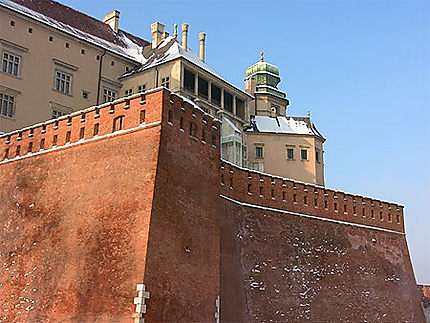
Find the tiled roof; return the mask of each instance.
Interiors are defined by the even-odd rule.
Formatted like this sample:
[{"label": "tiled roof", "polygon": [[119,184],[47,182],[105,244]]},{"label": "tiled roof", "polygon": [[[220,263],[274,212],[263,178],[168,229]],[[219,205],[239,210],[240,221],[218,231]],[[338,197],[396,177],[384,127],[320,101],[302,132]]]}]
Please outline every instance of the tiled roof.
[{"label": "tiled roof", "polygon": [[[117,34],[106,24],[99,20],[60,3],[49,0],[2,0],[1,3],[16,11],[23,11],[19,9],[25,7],[44,16],[48,17],[62,24],[72,27],[72,30],[78,30],[84,34],[88,34],[95,37],[123,48],[127,48],[128,44],[124,40],[124,36],[140,47],[144,47],[150,44],[149,42],[139,37],[132,35],[127,32],[120,30]],[[14,3],[20,6],[8,6],[8,4]]]}]

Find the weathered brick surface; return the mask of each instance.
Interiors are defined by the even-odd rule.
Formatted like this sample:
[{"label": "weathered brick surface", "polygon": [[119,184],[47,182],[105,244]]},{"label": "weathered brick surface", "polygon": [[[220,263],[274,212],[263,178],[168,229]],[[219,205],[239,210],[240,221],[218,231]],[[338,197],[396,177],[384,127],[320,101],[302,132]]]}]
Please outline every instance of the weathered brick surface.
[{"label": "weathered brick surface", "polygon": [[[106,137],[76,145],[78,128],[82,125],[89,127],[97,120],[100,124],[100,135],[112,133],[113,117],[124,113],[123,106],[117,106],[115,113],[110,113],[108,107],[100,109],[100,118],[94,118],[94,111],[87,113],[84,123],[79,115],[72,120],[71,126],[66,125],[68,118],[61,120],[58,129],[54,129],[55,122],[48,123],[43,134],[41,126],[34,129],[32,138],[26,132],[17,140],[19,133],[4,137],[2,148],[19,145],[26,146],[30,140],[46,138],[44,153],[12,161],[5,160],[0,168],[0,320],[27,322],[58,320],[72,321],[129,322],[134,311],[133,299],[137,284],[143,281],[148,236],[160,137],[160,126],[155,125],[138,131]],[[140,111],[143,106],[138,98],[133,101],[124,121],[124,128],[132,128],[140,123]],[[152,112],[146,113],[150,121],[160,120],[162,94],[149,96],[146,104],[151,107]],[[59,139],[57,150],[49,151],[54,133],[63,138],[68,130],[72,128],[71,145],[65,145],[63,140]],[[4,139],[9,139],[10,143],[6,144]]]},{"label": "weathered brick surface", "polygon": [[[137,95],[95,108],[91,108],[62,118],[0,136],[0,311],[0,321],[69,321],[130,322],[135,309],[136,284],[144,284],[150,298],[145,298],[146,312],[142,315],[148,322],[210,322],[215,320],[216,298],[221,294],[221,315],[225,321],[292,321],[315,320],[419,321],[423,319],[405,239],[402,206],[245,170],[220,161],[220,124],[192,104],[165,90],[155,90],[143,96]],[[284,213],[247,207],[220,198],[220,194],[238,201],[286,211]],[[360,227],[297,216],[300,214],[361,225]]]},{"label": "weathered brick surface", "polygon": [[240,168],[223,161],[221,168],[221,193],[236,200],[252,204],[320,217],[335,220],[376,227],[399,232],[404,232],[403,206],[396,204],[335,190],[282,178]]},{"label": "weathered brick surface", "polygon": [[404,321],[423,322],[424,320],[404,235],[346,225],[241,206],[225,200],[221,239],[221,319],[227,322],[284,322],[323,321],[327,322],[368,321],[400,322]]},{"label": "weathered brick surface", "polygon": [[[163,119],[160,152],[155,185],[155,194],[152,211],[145,276],[145,283],[152,296],[147,302],[147,312],[144,317],[150,322],[214,322],[216,309],[215,301],[219,293],[219,217],[221,213],[219,194],[219,170],[220,164],[219,145],[219,123],[197,110],[174,95],[169,98],[167,92],[163,113]],[[190,135],[190,123],[195,126],[195,134]],[[181,118],[184,130],[180,130]],[[211,145],[213,136],[215,145]]]}]

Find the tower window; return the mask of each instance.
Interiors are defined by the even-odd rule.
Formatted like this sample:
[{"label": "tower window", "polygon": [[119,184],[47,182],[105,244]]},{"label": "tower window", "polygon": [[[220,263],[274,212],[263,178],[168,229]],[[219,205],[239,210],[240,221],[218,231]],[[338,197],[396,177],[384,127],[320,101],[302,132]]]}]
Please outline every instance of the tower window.
[{"label": "tower window", "polygon": [[170,88],[170,77],[168,76],[161,79],[161,86],[162,86],[168,89]]},{"label": "tower window", "polygon": [[287,159],[289,160],[293,160],[294,158],[294,149],[292,148],[287,148]]},{"label": "tower window", "polygon": [[304,160],[308,160],[308,153],[307,149],[301,149],[301,159]]},{"label": "tower window", "polygon": [[255,157],[259,159],[263,159],[264,158],[263,153],[263,147],[255,147]]},{"label": "tower window", "polygon": [[320,151],[318,150],[316,150],[315,153],[316,162],[319,163],[320,163]]}]

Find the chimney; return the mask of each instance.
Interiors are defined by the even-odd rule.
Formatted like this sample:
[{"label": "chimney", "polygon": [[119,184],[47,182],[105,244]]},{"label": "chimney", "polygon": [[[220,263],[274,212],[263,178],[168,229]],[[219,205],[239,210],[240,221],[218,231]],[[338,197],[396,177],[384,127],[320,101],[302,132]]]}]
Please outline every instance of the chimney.
[{"label": "chimney", "polygon": [[182,46],[184,50],[187,50],[187,43],[188,33],[188,29],[189,25],[185,23],[183,24],[182,25]]},{"label": "chimney", "polygon": [[199,57],[202,62],[206,61],[205,60],[205,42],[206,34],[202,32],[200,32],[199,35]]},{"label": "chimney", "polygon": [[116,33],[118,33],[119,23],[119,18],[120,12],[117,10],[115,10],[105,16],[102,20],[105,24],[109,25],[112,30]]},{"label": "chimney", "polygon": [[155,22],[151,24],[152,42],[152,49],[154,49],[158,47],[162,40],[164,31],[164,25],[158,22]]}]

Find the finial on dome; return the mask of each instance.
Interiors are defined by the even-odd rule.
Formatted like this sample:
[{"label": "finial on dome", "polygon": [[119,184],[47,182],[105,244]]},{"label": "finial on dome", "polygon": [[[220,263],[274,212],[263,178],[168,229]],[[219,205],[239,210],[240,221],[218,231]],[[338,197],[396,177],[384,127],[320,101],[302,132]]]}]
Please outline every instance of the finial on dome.
[{"label": "finial on dome", "polygon": [[309,110],[307,110],[307,116],[310,117],[311,117],[311,111]]},{"label": "finial on dome", "polygon": [[178,27],[177,23],[174,23],[174,35],[173,33],[174,38],[177,38],[178,32],[177,31],[177,27]]},{"label": "finial on dome", "polygon": [[263,62],[264,60],[264,53],[262,50],[260,53],[260,61]]}]

